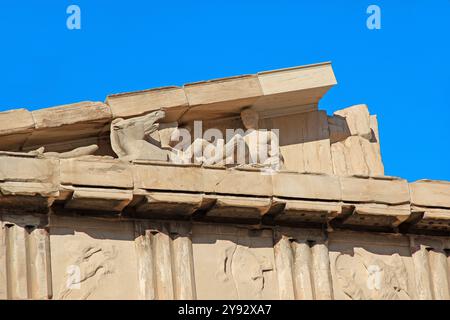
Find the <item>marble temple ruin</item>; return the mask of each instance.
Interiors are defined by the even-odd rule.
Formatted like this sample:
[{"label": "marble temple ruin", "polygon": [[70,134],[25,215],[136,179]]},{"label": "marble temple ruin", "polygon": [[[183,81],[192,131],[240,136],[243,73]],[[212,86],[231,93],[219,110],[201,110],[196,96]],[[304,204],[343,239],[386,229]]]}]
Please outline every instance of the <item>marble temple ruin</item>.
[{"label": "marble temple ruin", "polygon": [[[330,62],[273,71],[108,96],[105,102],[84,102],[33,111],[18,109],[0,113],[0,299],[299,299],[450,299],[450,182],[423,180],[410,183],[404,179],[385,175],[381,155],[377,118],[362,104],[339,110],[330,115],[318,109],[319,100],[337,83]],[[248,154],[258,149],[249,142],[253,132],[262,135],[273,143],[265,160],[232,157],[239,143]],[[203,133],[211,129],[223,133],[223,139],[210,139],[193,131],[199,124]],[[185,132],[195,137],[180,148],[178,139]],[[230,129],[237,130],[226,142],[224,137]],[[228,146],[225,152],[219,152],[217,145]]]}]

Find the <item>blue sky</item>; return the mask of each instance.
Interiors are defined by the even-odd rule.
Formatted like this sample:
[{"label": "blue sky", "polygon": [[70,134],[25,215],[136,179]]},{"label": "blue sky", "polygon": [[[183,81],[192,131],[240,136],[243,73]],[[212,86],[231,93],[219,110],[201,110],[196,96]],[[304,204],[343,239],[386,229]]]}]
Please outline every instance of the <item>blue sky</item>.
[{"label": "blue sky", "polygon": [[[104,100],[108,94],[190,82],[332,60],[338,83],[322,101],[320,107],[330,112],[355,104],[366,103],[371,112],[379,116],[382,153],[387,175],[402,176],[411,181],[424,178],[450,180],[450,146],[449,142],[450,98],[450,0],[444,0],[385,0],[251,1],[163,1],[135,0],[121,1],[99,0],[46,0],[34,1],[1,0],[0,5],[0,111],[16,108],[36,109],[85,100]],[[81,8],[82,30],[68,30],[66,26],[66,8],[74,3]],[[381,30],[369,30],[366,26],[367,8],[371,3],[381,7]]]}]

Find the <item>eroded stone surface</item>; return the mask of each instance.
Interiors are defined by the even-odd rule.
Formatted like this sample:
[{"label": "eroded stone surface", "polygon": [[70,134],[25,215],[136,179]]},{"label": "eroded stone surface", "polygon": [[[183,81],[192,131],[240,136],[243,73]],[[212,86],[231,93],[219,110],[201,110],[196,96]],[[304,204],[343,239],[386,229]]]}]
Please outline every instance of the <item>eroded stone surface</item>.
[{"label": "eroded stone surface", "polygon": [[420,206],[450,208],[450,183],[445,181],[435,181],[423,180],[410,184],[411,198],[412,204]]},{"label": "eroded stone surface", "polygon": [[17,133],[30,131],[30,129],[35,129],[35,122],[31,114],[28,110],[22,109],[15,110],[0,112],[0,135],[5,136]]},{"label": "eroded stone surface", "polygon": [[371,116],[366,105],[358,105],[343,109],[335,112],[333,117],[329,117],[328,120],[330,131],[331,147],[331,151],[333,162],[333,173],[342,176],[349,175],[380,176],[384,175],[384,168],[381,157],[378,128],[378,124],[376,116]]},{"label": "eroded stone surface", "polygon": [[[108,96],[107,103],[87,102],[29,112],[23,109],[0,113],[0,163],[0,299],[318,299],[369,300],[430,299],[449,300],[450,236],[450,186],[448,182],[427,180],[410,183],[402,179],[384,176],[377,119],[363,104],[336,111],[332,117],[317,109],[318,100],[336,83],[330,64],[321,64],[190,84],[182,88],[174,87]],[[192,134],[193,120],[204,120],[203,129],[216,129],[225,136],[226,129],[236,129],[231,143],[242,142],[251,154],[261,146],[261,141],[251,145],[252,134],[267,134],[268,140],[279,139],[279,148],[273,149],[267,162],[226,163],[232,155],[214,152],[192,156],[171,140],[184,129]],[[219,142],[198,135],[194,140],[203,148],[216,148]],[[266,170],[275,159],[283,164],[274,170]],[[280,129],[276,138],[264,129]],[[187,161],[174,162],[175,155]],[[185,146],[193,148],[193,140]]]},{"label": "eroded stone surface", "polygon": [[188,102],[183,88],[171,87],[157,89],[113,95],[108,96],[106,102],[110,107],[114,118],[126,118],[139,116],[163,109],[166,113],[165,122],[176,121],[188,110]]}]

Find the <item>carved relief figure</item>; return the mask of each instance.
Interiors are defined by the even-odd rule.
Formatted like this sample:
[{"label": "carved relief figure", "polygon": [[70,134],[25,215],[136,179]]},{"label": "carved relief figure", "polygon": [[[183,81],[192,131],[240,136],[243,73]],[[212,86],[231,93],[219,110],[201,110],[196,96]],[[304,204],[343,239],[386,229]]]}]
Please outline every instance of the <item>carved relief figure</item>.
[{"label": "carved relief figure", "polygon": [[401,258],[398,254],[394,254],[387,259],[382,259],[360,248],[355,248],[355,254],[353,258],[349,255],[340,253],[336,258],[335,265],[336,266],[335,275],[340,286],[345,295],[354,300],[409,300],[410,296],[408,292],[408,281],[406,268]]},{"label": "carved relief figure", "polygon": [[216,143],[215,148],[224,148],[211,154],[211,152],[206,153],[210,157],[206,157],[206,161],[210,163],[221,164],[234,164],[241,167],[248,167],[271,168],[278,171],[283,165],[283,160],[279,146],[278,136],[272,131],[259,128],[259,115],[254,109],[246,108],[241,113],[241,118],[246,132],[240,133],[238,132],[223,145]]},{"label": "carved relief figure", "polygon": [[243,133],[236,133],[225,145],[221,132],[217,130],[221,137],[214,137],[213,142],[197,134],[192,135],[192,129],[189,125],[179,129],[176,122],[169,124],[162,124],[156,123],[165,117],[165,111],[157,111],[144,116],[128,119],[115,119],[111,124],[111,140],[112,148],[119,158],[124,161],[143,160],[169,161],[175,163],[198,163],[206,165],[223,165],[231,163],[235,165],[279,169],[283,163],[278,143],[278,137],[274,132],[259,129],[259,116],[257,112],[251,109],[244,109],[240,115],[247,131]]},{"label": "carved relief figure", "polygon": [[254,254],[248,248],[237,244],[233,244],[222,250],[218,261],[219,265],[216,275],[217,279],[223,282],[232,282],[235,292],[235,297],[238,299],[261,299],[263,291],[265,287],[265,278],[264,273],[273,270],[272,264],[263,257],[259,257]]},{"label": "carved relief figure", "polygon": [[172,163],[185,164],[193,163],[210,165],[211,164],[215,164],[216,157],[207,157],[205,152],[205,150],[216,149],[216,146],[202,137],[197,137],[193,132],[192,126],[186,125],[181,128],[177,128],[171,132],[170,141],[171,139],[169,159]]},{"label": "carved relief figure", "polygon": [[280,169],[283,164],[282,156],[279,148],[278,137],[272,130],[259,130],[259,114],[252,109],[244,109],[241,113],[241,118],[245,128],[247,131],[243,138],[249,150],[249,158],[247,163],[254,166],[260,165],[264,167],[269,167],[277,169]]},{"label": "carved relief figure", "polygon": [[99,148],[98,145],[93,145],[77,148],[71,151],[67,152],[60,153],[56,152],[45,152],[45,147],[42,147],[36,150],[35,150],[28,152],[29,154],[38,156],[39,157],[49,157],[63,159],[76,158],[90,156],[94,154]]},{"label": "carved relief figure", "polygon": [[113,261],[116,257],[117,253],[115,247],[111,245],[96,245],[92,244],[70,249],[73,260],[69,262],[66,277],[63,282],[59,292],[58,299],[79,299],[84,300],[90,297],[102,283],[103,281],[107,281],[107,277],[114,272]]}]

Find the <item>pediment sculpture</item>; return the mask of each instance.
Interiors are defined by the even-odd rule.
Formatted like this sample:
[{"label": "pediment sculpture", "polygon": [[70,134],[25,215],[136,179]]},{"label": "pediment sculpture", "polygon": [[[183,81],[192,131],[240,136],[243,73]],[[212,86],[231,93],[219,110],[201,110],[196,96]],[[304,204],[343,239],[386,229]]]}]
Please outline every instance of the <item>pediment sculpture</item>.
[{"label": "pediment sculpture", "polygon": [[[156,111],[146,115],[127,119],[121,118],[116,119],[111,122],[110,133],[111,148],[120,160],[130,162],[138,160],[170,162],[176,164],[194,164],[231,167],[268,169],[277,171],[283,167],[283,160],[278,141],[278,134],[272,130],[259,129],[259,114],[252,109],[248,108],[242,111],[240,115],[244,128],[226,129],[225,139],[221,130],[212,128],[199,135],[194,125],[189,124],[180,127],[177,122],[161,123],[167,114],[162,110]],[[62,159],[98,157],[107,158],[112,157],[95,155],[100,148],[96,143],[64,152],[46,152],[45,146],[27,153],[40,158],[55,158]]]},{"label": "pediment sculpture", "polygon": [[165,111],[156,111],[144,116],[126,119],[119,118],[112,121],[111,126],[111,131],[110,135],[112,148],[119,158],[125,161],[142,160],[168,161],[169,151],[162,148],[159,132],[159,125],[157,122],[165,117]]},{"label": "pediment sculpture", "polygon": [[199,137],[197,133],[193,135],[192,126],[179,127],[177,123],[159,123],[165,116],[165,111],[156,111],[143,116],[127,119],[115,119],[111,124],[111,145],[118,158],[125,161],[143,160],[154,161],[165,161],[175,163],[193,163],[209,165],[244,167],[272,168],[279,170],[283,164],[278,142],[278,137],[274,132],[259,128],[259,116],[257,112],[251,109],[244,109],[241,113],[241,118],[246,131],[241,129],[235,130],[233,135],[225,140],[218,129],[211,134]]}]

